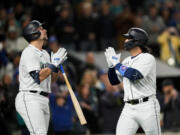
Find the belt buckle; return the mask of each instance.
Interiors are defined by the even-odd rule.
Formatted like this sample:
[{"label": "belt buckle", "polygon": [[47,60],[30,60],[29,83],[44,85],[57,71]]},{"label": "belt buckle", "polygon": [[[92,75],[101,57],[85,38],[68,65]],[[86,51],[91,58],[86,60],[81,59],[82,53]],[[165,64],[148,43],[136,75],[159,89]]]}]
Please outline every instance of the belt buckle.
[{"label": "belt buckle", "polygon": [[139,101],[139,103],[143,103],[143,98],[140,98]]}]

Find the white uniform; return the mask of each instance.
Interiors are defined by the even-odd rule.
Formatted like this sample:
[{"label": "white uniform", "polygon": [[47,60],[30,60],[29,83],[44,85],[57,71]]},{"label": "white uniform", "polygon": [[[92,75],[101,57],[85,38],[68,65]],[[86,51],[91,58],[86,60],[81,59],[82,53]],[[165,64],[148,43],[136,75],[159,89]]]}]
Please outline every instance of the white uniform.
[{"label": "white uniform", "polygon": [[[49,109],[49,101],[48,97],[43,96],[38,93],[42,91],[45,92],[50,93],[50,90],[51,76],[48,77],[39,84],[38,85],[30,75],[29,72],[36,70],[40,70],[39,71],[43,68],[47,67],[48,63],[50,63],[50,57],[48,53],[44,50],[42,50],[42,51],[31,45],[29,45],[22,53],[19,66],[19,79],[20,83],[19,92],[16,98],[16,102],[15,103],[17,112],[21,115],[24,120],[26,125],[29,130],[31,135],[46,135],[48,130],[50,114]],[[38,91],[37,93],[33,93],[29,92],[31,90]]]},{"label": "white uniform", "polygon": [[154,57],[148,53],[142,53],[133,58],[131,57],[126,58],[122,63],[124,65],[138,70],[138,71],[145,77],[134,82],[130,81],[128,78],[124,77],[123,78],[124,94],[125,92],[124,101],[128,101],[132,100],[137,99],[141,102],[143,97],[149,97],[148,101],[137,104],[133,105],[129,103],[125,103],[124,107],[118,122],[116,130],[116,135],[135,135],[136,132],[140,125],[140,127],[142,127],[145,132],[146,135],[159,135],[161,134],[160,127],[160,108],[159,103],[156,98],[156,62]]}]

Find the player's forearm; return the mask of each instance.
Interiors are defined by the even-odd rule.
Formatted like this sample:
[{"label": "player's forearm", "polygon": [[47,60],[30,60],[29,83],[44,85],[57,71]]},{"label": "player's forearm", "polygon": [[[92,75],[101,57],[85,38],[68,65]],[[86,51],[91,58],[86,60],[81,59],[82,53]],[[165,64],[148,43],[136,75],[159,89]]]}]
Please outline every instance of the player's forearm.
[{"label": "player's forearm", "polygon": [[[55,74],[58,73],[58,69],[57,69],[58,68],[53,65],[53,64],[49,64],[48,67],[41,70],[39,74],[39,79],[41,83],[45,79],[52,73],[52,74]],[[54,76],[58,77],[58,75],[53,75],[53,78]],[[56,80],[58,79],[56,78]],[[54,79],[54,78],[53,79]]]},{"label": "player's forearm", "polygon": [[122,63],[118,63],[115,67],[115,69],[119,72],[121,76],[125,77],[132,81],[138,80],[143,78],[144,77],[137,69],[129,67],[126,66],[121,64]]},{"label": "player's forearm", "polygon": [[45,69],[41,69],[39,73],[39,78],[40,82],[41,82],[47,78],[52,72],[53,71],[49,68],[43,68]]}]

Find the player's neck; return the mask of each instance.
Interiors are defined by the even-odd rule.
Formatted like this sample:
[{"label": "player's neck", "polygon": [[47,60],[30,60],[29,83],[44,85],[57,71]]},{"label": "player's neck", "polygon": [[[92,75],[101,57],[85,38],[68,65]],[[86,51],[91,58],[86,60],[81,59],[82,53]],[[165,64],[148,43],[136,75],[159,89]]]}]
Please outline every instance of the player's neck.
[{"label": "player's neck", "polygon": [[136,48],[132,48],[130,51],[131,56],[136,56],[141,53],[142,53],[142,50],[138,47],[134,47]]},{"label": "player's neck", "polygon": [[42,50],[42,47],[44,42],[37,40],[33,41],[31,41],[30,44],[34,46],[40,50]]}]

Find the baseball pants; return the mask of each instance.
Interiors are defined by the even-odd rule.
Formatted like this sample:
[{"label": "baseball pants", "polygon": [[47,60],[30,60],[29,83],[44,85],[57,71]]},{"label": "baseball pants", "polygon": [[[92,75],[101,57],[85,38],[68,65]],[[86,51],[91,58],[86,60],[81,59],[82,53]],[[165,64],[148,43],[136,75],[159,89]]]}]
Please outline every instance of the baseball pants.
[{"label": "baseball pants", "polygon": [[30,135],[47,135],[48,128],[49,124],[50,115],[49,108],[49,100],[48,98],[35,93],[25,92],[19,92],[16,98],[15,104],[17,112],[20,114],[24,121],[30,133]]},{"label": "baseball pants", "polygon": [[116,129],[116,135],[135,135],[140,125],[144,131],[146,135],[161,135],[160,122],[160,108],[158,100],[155,98],[151,98],[153,99],[150,99],[146,102],[140,103],[136,105],[132,105],[128,103],[126,103],[120,116]]}]

